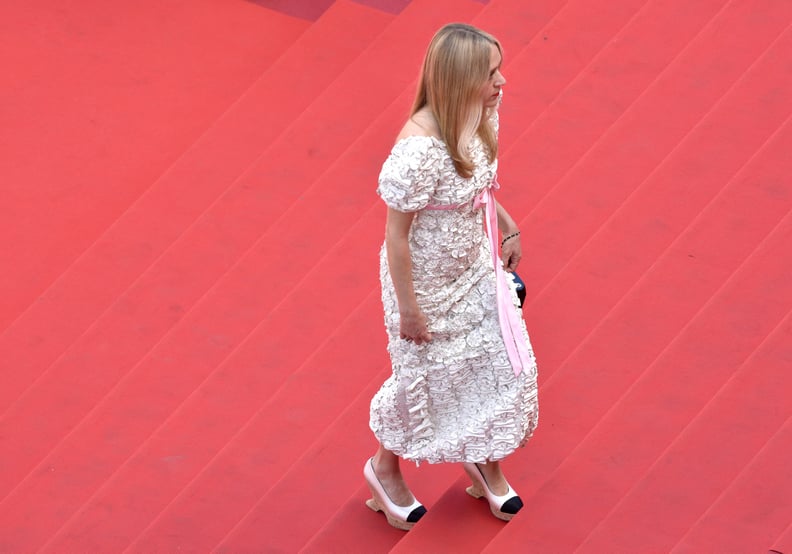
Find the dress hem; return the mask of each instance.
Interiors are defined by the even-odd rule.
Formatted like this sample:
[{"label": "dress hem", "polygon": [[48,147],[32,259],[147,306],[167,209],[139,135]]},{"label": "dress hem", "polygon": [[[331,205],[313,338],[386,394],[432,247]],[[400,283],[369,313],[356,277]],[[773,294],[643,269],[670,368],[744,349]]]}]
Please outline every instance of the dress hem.
[{"label": "dress hem", "polygon": [[499,462],[514,454],[517,450],[525,447],[534,433],[527,435],[517,445],[498,454],[485,457],[474,457],[437,455],[433,456],[411,455],[406,454],[406,451],[397,447],[393,447],[380,440],[375,434],[375,436],[383,447],[405,461],[414,462],[418,467],[422,463],[436,464],[447,463],[475,463],[482,464],[492,462]]}]

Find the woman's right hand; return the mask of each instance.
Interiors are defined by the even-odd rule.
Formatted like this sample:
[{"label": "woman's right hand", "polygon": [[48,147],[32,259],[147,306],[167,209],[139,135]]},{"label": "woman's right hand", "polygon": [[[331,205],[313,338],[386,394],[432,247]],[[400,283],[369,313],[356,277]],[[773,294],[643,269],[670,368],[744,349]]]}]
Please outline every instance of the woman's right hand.
[{"label": "woman's right hand", "polygon": [[428,329],[426,316],[418,309],[412,309],[400,312],[400,338],[407,341],[411,341],[418,345],[423,344],[432,340],[432,336]]}]

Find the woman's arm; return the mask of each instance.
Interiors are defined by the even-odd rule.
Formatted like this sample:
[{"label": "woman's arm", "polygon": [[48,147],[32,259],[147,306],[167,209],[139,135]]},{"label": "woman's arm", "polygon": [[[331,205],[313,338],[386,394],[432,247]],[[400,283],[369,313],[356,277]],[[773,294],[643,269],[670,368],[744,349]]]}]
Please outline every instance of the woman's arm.
[{"label": "woman's arm", "polygon": [[519,230],[516,223],[504,208],[496,201],[498,226],[504,238],[501,247],[501,255],[504,270],[511,272],[515,270],[519,264],[522,256]]},{"label": "woman's arm", "polygon": [[386,230],[386,249],[390,275],[395,289],[400,315],[400,338],[412,340],[418,345],[431,340],[431,335],[428,331],[426,318],[418,306],[412,278],[412,266],[408,238],[411,225],[414,217],[414,213],[405,213],[388,207]]}]

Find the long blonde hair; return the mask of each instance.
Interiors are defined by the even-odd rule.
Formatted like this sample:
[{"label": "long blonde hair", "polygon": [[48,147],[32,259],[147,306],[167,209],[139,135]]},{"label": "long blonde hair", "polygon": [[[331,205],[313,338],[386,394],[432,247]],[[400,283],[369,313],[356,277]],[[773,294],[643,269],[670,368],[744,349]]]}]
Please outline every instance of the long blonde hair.
[{"label": "long blonde hair", "polygon": [[473,26],[460,23],[452,23],[441,28],[434,36],[427,50],[411,115],[428,105],[436,120],[441,137],[445,143],[458,174],[465,178],[471,177],[475,165],[471,159],[468,148],[471,140],[477,134],[487,149],[490,164],[497,156],[497,141],[495,132],[484,109],[480,91],[489,77],[491,45],[495,45],[502,56],[502,46],[493,36]]}]

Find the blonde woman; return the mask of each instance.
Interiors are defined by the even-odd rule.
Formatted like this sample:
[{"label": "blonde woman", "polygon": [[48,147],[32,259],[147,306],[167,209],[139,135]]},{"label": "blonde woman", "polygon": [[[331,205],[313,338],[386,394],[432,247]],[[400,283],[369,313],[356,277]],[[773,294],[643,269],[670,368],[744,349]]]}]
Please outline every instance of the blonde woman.
[{"label": "blonde woman", "polygon": [[502,49],[495,37],[466,24],[450,24],[437,31],[427,51],[412,113],[383,166],[377,191],[388,207],[380,273],[386,327],[393,372],[371,401],[370,426],[380,444],[377,453],[364,464],[364,476],[373,496],[366,505],[385,514],[390,525],[409,530],[427,511],[407,488],[399,469],[399,460],[460,463],[473,482],[467,490],[471,496],[486,499],[494,516],[508,521],[523,505],[504,477],[499,462],[528,440],[538,422],[536,364],[514,292],[509,289],[503,272],[517,269],[522,255],[518,228],[511,216],[493,199],[496,187],[498,110],[505,80],[501,72]]}]

